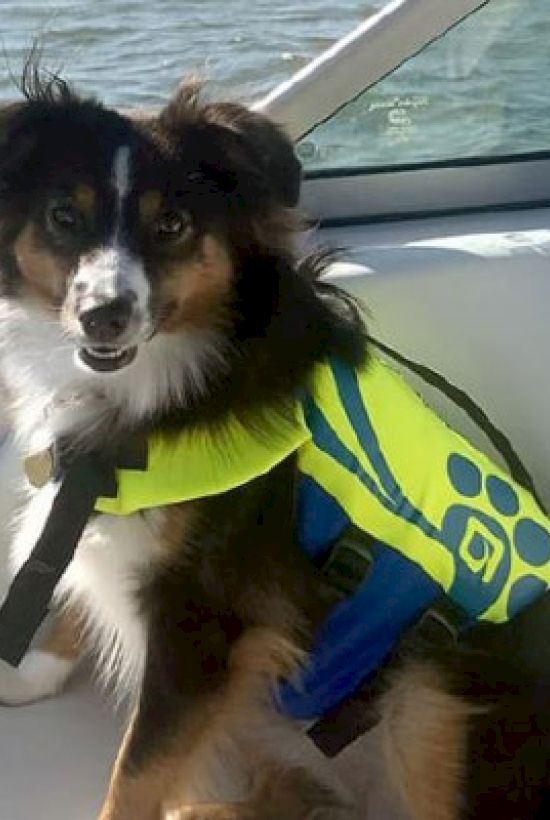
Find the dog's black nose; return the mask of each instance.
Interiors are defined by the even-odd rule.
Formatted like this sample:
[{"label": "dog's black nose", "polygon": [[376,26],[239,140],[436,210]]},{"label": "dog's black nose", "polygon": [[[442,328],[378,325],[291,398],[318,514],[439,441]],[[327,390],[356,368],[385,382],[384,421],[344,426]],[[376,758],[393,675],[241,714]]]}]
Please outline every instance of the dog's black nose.
[{"label": "dog's black nose", "polygon": [[80,313],[79,318],[82,328],[88,338],[94,342],[105,343],[116,342],[128,327],[132,314],[134,300],[128,296],[121,296]]}]

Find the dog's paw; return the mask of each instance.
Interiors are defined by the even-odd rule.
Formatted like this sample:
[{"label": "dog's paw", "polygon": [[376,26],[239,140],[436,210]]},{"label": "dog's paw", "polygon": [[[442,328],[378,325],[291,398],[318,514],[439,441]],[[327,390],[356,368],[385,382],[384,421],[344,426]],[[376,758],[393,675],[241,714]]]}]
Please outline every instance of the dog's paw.
[{"label": "dog's paw", "polygon": [[165,816],[165,820],[284,820],[328,820],[360,820],[356,809],[348,806],[338,805],[314,806],[310,807],[294,805],[287,806],[283,804],[262,805],[249,803],[206,804],[182,807],[168,812]]},{"label": "dog's paw", "polygon": [[216,803],[218,802],[181,806],[166,813],[164,820],[255,820],[255,815],[250,811],[250,807],[248,803]]},{"label": "dog's paw", "polygon": [[50,653],[39,650],[31,650],[25,657],[19,667],[15,668],[0,660],[0,704],[7,705],[22,705],[34,702],[55,695],[62,689],[74,666],[74,662],[60,658]]},{"label": "dog's paw", "polygon": [[222,805],[205,805],[201,806],[191,806],[179,808],[168,812],[165,817],[165,820],[240,820],[243,816],[234,807]]},{"label": "dog's paw", "polygon": [[[268,808],[263,812],[259,809],[254,809],[250,806],[220,805],[198,806],[182,808],[170,812],[165,816],[165,820],[262,820],[267,819],[288,820],[288,815],[281,814]],[[352,809],[340,807],[319,807],[321,808],[306,809],[304,813],[291,815],[293,819],[298,818],[302,820],[359,820],[358,814]]]}]

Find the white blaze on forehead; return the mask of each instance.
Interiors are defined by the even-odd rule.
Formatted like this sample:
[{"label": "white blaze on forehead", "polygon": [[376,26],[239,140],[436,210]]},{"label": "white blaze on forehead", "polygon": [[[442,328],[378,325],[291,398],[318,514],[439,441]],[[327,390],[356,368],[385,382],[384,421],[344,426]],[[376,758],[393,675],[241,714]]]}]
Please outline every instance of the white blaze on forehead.
[{"label": "white blaze on forehead", "polygon": [[111,179],[112,185],[116,193],[116,199],[113,232],[113,244],[117,243],[119,238],[122,221],[124,202],[130,191],[131,179],[131,153],[129,145],[123,145],[115,151],[111,173]]},{"label": "white blaze on forehead", "polygon": [[73,284],[86,300],[86,310],[132,292],[136,298],[136,308],[144,318],[149,305],[150,289],[142,260],[125,247],[121,233],[121,227],[125,200],[131,191],[132,177],[130,145],[123,145],[115,150],[111,171],[111,183],[116,195],[116,200],[113,229],[105,247],[82,259],[74,279]]},{"label": "white blaze on forehead", "polygon": [[126,197],[130,189],[130,180],[131,174],[130,163],[131,153],[129,145],[124,145],[117,149],[114,156],[112,171],[112,180],[113,186],[116,190],[119,203]]},{"label": "white blaze on forehead", "polygon": [[130,291],[136,295],[138,307],[144,310],[148,303],[150,292],[142,261],[128,250],[120,241],[120,227],[124,201],[131,189],[131,146],[123,145],[115,150],[111,172],[111,182],[116,194],[115,219],[113,233],[107,246],[81,262],[73,283],[81,288],[83,294],[99,303],[116,298]]}]

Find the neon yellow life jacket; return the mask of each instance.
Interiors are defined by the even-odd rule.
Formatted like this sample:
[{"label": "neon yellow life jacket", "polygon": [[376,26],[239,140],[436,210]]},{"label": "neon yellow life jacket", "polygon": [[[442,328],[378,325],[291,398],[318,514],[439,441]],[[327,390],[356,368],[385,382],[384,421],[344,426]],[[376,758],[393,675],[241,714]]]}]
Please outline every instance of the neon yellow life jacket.
[{"label": "neon yellow life jacket", "polygon": [[439,419],[395,371],[374,356],[357,372],[335,360],[316,366],[311,392],[295,404],[294,418],[274,416],[270,426],[277,433],[264,437],[232,417],[216,433],[206,428],[188,431],[169,439],[156,434],[149,440],[148,465],[146,471],[119,470],[117,497],[98,499],[97,511],[125,516],[136,511],[225,492],[269,471],[291,453],[297,451],[298,469],[339,506],[349,521],[417,565],[472,617],[499,623],[507,620],[546,590],[550,577],[550,523],[529,493],[512,481],[508,475]]}]

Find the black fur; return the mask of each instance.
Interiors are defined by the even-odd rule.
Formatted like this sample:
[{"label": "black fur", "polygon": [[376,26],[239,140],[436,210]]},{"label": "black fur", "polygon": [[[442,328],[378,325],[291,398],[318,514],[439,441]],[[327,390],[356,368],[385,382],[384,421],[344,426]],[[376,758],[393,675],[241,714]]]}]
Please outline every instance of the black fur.
[{"label": "black fur", "polygon": [[[244,414],[286,399],[306,383],[313,363],[335,355],[355,367],[365,356],[366,336],[362,320],[350,297],[318,281],[331,260],[312,256],[298,263],[293,246],[296,223],[288,207],[294,200],[301,173],[289,142],[276,127],[263,118],[236,105],[220,104],[201,105],[185,87],[159,117],[133,122],[91,100],[80,100],[60,77],[45,77],[30,63],[22,85],[27,102],[5,110],[0,143],[0,253],[6,261],[2,268],[3,287],[13,289],[18,279],[10,245],[28,219],[36,219],[39,231],[43,231],[41,213],[49,179],[70,179],[87,167],[99,182],[107,176],[107,162],[119,144],[136,144],[143,157],[143,187],[164,180],[176,180],[175,195],[186,200],[202,231],[221,231],[231,245],[235,260],[235,280],[232,298],[227,308],[225,372],[210,379],[206,393],[183,410],[177,407],[152,419],[152,426],[179,427],[183,424],[220,418],[229,410]],[[84,241],[78,252],[98,246],[109,224],[107,216]],[[136,241],[129,235],[128,244],[138,253],[148,250],[131,244]],[[151,277],[156,277],[151,260]]]},{"label": "black fur", "polygon": [[[195,89],[182,89],[159,116],[131,119],[76,96],[61,78],[43,75],[31,60],[21,86],[26,101],[7,107],[0,115],[0,296],[14,298],[23,291],[12,243],[27,223],[33,222],[41,242],[51,242],[42,212],[53,179],[77,179],[83,167],[91,174],[104,202],[102,217],[78,247],[56,245],[51,252],[70,262],[86,249],[102,246],[113,206],[104,182],[115,147],[131,143],[139,157],[139,187],[165,187],[173,198],[184,201],[194,217],[199,237],[207,232],[223,236],[230,249],[234,273],[229,301],[224,307],[225,371],[207,375],[205,390],[185,404],[162,409],[140,426],[139,432],[180,430],[185,426],[222,421],[230,411],[247,423],[262,426],[262,410],[276,406],[283,410],[307,384],[315,364],[333,355],[355,368],[367,356],[365,328],[353,299],[320,280],[328,261],[313,257],[299,263],[293,240],[297,224],[293,211],[300,183],[300,169],[291,146],[280,130],[263,118],[236,105],[199,103]],[[231,674],[231,653],[241,637],[254,627],[270,627],[306,651],[331,599],[320,577],[299,551],[294,532],[295,463],[292,457],[265,476],[229,493],[199,502],[189,529],[171,560],[144,580],[140,603],[147,615],[149,630],[146,674],[134,728],[121,771],[136,776],[182,732],[190,731],[225,689]],[[549,769],[548,739],[550,698],[545,687],[549,665],[538,655],[517,663],[507,657],[510,639],[523,648],[548,617],[542,604],[505,629],[490,628],[478,630],[449,653],[430,646],[426,655],[444,671],[453,693],[494,708],[473,724],[467,817],[531,818],[541,805]],[[149,277],[154,281],[157,260],[146,241],[128,229],[124,240],[145,262]],[[507,746],[517,714],[520,728],[516,745]],[[101,431],[95,446],[102,446],[116,428]],[[284,603],[285,618],[278,618],[274,600]],[[117,431],[122,438],[136,431],[124,428]]]}]

